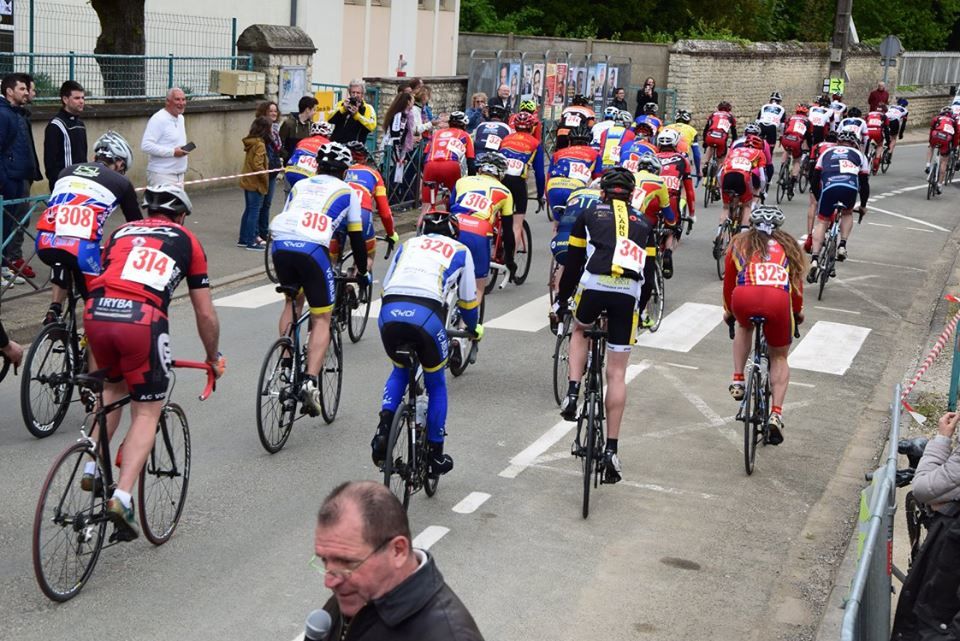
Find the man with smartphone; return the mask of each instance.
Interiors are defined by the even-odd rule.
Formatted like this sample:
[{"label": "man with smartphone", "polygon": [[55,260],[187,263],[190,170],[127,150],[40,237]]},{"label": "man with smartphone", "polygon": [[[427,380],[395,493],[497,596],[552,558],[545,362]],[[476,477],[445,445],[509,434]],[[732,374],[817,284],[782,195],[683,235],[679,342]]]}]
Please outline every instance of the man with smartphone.
[{"label": "man with smartphone", "polygon": [[172,184],[182,185],[188,164],[188,155],[196,146],[192,143],[187,143],[183,113],[186,105],[186,96],[182,89],[173,86],[167,93],[164,108],[155,113],[148,122],[142,138],[141,149],[148,157],[147,170],[147,185]]},{"label": "man with smartphone", "polygon": [[365,143],[368,134],[376,129],[377,123],[376,113],[371,105],[364,102],[365,84],[362,79],[352,79],[348,85],[349,96],[340,102],[336,109],[329,116],[328,121],[335,126],[331,141],[345,144],[354,141]]}]

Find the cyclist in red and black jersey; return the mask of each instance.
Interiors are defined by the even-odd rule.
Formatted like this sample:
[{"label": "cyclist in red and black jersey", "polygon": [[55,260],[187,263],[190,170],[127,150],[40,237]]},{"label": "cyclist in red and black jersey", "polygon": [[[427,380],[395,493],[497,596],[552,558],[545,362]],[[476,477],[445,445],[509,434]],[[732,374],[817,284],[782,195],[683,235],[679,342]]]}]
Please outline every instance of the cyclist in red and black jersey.
[{"label": "cyclist in red and black jersey", "polygon": [[729,143],[737,138],[736,125],[736,120],[732,113],[732,105],[725,100],[719,103],[716,111],[708,117],[703,133],[703,138],[705,150],[701,167],[707,167],[711,158],[715,155],[719,163],[725,156]]},{"label": "cyclist in red and black jersey", "polygon": [[804,245],[804,250],[808,253],[812,252],[813,229],[817,208],[821,192],[820,176],[815,170],[818,159],[823,152],[837,144],[837,133],[829,130],[824,140],[816,144],[811,148],[809,162],[808,179],[810,187],[809,192],[809,200],[807,220],[807,235]]},{"label": "cyclist in red and black jersey", "polygon": [[[132,424],[123,444],[119,480],[107,507],[108,518],[115,524],[117,538],[131,541],[138,536],[131,497],[134,484],[153,445],[157,425],[167,390],[171,354],[167,312],[173,291],[184,278],[187,282],[196,318],[197,328],[209,363],[218,377],[224,373],[224,360],[218,351],[219,323],[210,295],[206,256],[198,240],[183,224],[193,205],[180,186],[162,185],[148,188],[145,195],[146,219],[123,225],[114,232],[105,251],[103,272],[91,283],[90,298],[85,305],[84,324],[90,348],[98,363],[106,372],[103,403],[110,404],[127,394],[131,397]],[[99,490],[95,464],[91,461],[84,470],[81,486],[87,490]],[[119,423],[120,411],[108,413],[107,428],[111,438]]]}]

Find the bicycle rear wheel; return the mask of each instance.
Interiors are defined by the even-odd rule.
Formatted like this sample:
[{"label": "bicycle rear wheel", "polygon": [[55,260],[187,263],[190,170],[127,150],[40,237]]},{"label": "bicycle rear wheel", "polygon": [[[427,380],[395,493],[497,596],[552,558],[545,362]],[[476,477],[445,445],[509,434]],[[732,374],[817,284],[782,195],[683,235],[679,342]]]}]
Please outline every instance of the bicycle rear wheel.
[{"label": "bicycle rear wheel", "polygon": [[806,192],[808,186],[809,176],[809,161],[802,163],[800,172],[797,181],[798,190],[802,194]]},{"label": "bicycle rear wheel", "polygon": [[516,285],[520,285],[524,283],[529,274],[532,260],[532,236],[530,227],[525,219],[522,224],[521,238],[517,240],[515,261],[517,265],[517,269],[513,281]]},{"label": "bicycle rear wheel", "polygon": [[553,388],[555,400],[559,406],[566,394],[569,378],[569,348],[570,340],[569,321],[565,321],[562,332],[557,336],[553,358]]},{"label": "bicycle rear wheel", "polygon": [[659,328],[663,319],[665,303],[665,282],[661,265],[659,261],[655,264],[654,283],[647,306],[649,317],[653,321],[653,325],[648,328],[651,333],[656,332]]},{"label": "bicycle rear wheel", "polygon": [[56,323],[43,328],[31,345],[24,360],[24,371],[21,380],[20,398],[22,415],[28,431],[37,438],[44,438],[54,433],[62,422],[72,399],[73,387],[72,379],[75,365],[75,355],[70,342],[70,335],[64,324]]},{"label": "bicycle rear wheel", "polygon": [[885,147],[883,153],[881,157],[880,169],[883,174],[887,173],[891,163],[891,154],[888,148]]},{"label": "bicycle rear wheel", "polygon": [[264,262],[265,272],[269,280],[273,283],[279,283],[273,263],[272,250],[272,240],[268,234],[266,241],[266,248],[264,252]]},{"label": "bicycle rear wheel", "polygon": [[34,517],[32,539],[32,555],[34,571],[39,587],[49,599],[60,602],[67,601],[78,594],[92,574],[102,548],[107,523],[103,490],[86,492],[79,486],[86,463],[98,463],[93,450],[87,442],[78,442],[67,448],[58,458],[50,470],[44,482]]},{"label": "bicycle rear wheel", "polygon": [[821,270],[818,275],[819,281],[818,296],[818,300],[822,300],[822,298],[825,286],[830,277],[830,273],[833,269],[836,252],[836,240],[832,236],[821,249],[819,264]]},{"label": "bicycle rear wheel", "polygon": [[940,159],[939,150],[934,152],[933,159],[928,176],[928,184],[926,194],[926,199],[929,200],[933,197],[936,189],[939,173]]},{"label": "bicycle rear wheel", "polygon": [[412,488],[412,479],[415,472],[413,444],[410,440],[410,436],[414,428],[414,410],[405,402],[398,407],[393,419],[388,440],[387,455],[383,465],[384,483],[402,503],[405,511],[408,507]]},{"label": "bicycle rear wheel", "polygon": [[715,162],[712,158],[706,170],[706,175],[703,181],[703,207],[706,208],[710,206],[714,179],[713,174],[715,170]]},{"label": "bicycle rear wheel", "polygon": [[597,409],[597,400],[592,393],[585,395],[584,411],[581,420],[586,420],[586,443],[584,447],[583,472],[582,518],[586,519],[589,515],[589,506],[591,486],[597,486],[597,476],[600,472],[598,463],[598,459],[601,454],[597,435],[602,432],[602,427],[599,423],[599,415]]},{"label": "bicycle rear wheel", "polygon": [[158,422],[154,445],[141,471],[138,486],[139,517],[145,537],[154,545],[160,546],[169,540],[177,526],[183,510],[189,484],[191,449],[189,429],[186,416],[182,408],[173,402],[165,406]]},{"label": "bicycle rear wheel", "polygon": [[358,284],[356,291],[353,287],[349,287],[346,292],[348,295],[348,312],[349,316],[348,329],[348,333],[350,338],[353,343],[357,343],[362,337],[368,322],[373,294],[373,288],[372,283],[365,283],[363,284]]},{"label": "bicycle rear wheel", "polygon": [[779,205],[788,192],[788,182],[789,180],[788,167],[786,163],[782,163],[780,167],[777,184],[776,193],[776,201]]},{"label": "bicycle rear wheel", "polygon": [[437,493],[440,477],[432,477],[428,474],[429,458],[429,445],[427,439],[427,431],[425,426],[419,426],[417,429],[418,473],[422,481],[422,486],[427,496],[432,497]]},{"label": "bicycle rear wheel", "polygon": [[264,359],[259,376],[256,415],[258,436],[264,449],[272,454],[280,451],[289,437],[294,420],[299,390],[295,389],[295,375],[293,369],[293,344],[289,337],[284,337],[276,340],[270,348]]},{"label": "bicycle rear wheel", "polygon": [[320,374],[319,380],[321,395],[321,413],[324,421],[328,424],[332,423],[336,417],[340,401],[343,375],[343,352],[342,337],[339,329],[332,322],[331,327],[331,338]]},{"label": "bicycle rear wheel", "polygon": [[731,223],[727,220],[721,227],[720,235],[715,239],[713,252],[716,263],[716,268],[718,277],[721,281],[724,279],[725,259],[727,249],[732,239]]},{"label": "bicycle rear wheel", "polygon": [[758,435],[757,421],[763,419],[757,415],[761,410],[758,401],[760,393],[760,374],[751,363],[747,365],[750,367],[750,373],[746,381],[744,402],[741,408],[741,419],[743,423],[744,437],[744,462],[746,474],[751,476],[755,467],[756,447],[759,440]]}]

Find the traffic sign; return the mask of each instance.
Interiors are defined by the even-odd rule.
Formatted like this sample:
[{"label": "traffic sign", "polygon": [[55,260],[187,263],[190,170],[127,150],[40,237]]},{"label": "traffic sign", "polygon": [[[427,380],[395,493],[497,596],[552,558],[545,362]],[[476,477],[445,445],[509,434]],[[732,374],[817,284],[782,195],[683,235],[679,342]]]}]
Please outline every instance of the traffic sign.
[{"label": "traffic sign", "polygon": [[880,52],[883,59],[890,59],[899,56],[903,51],[902,45],[899,39],[893,35],[889,35],[880,43]]},{"label": "traffic sign", "polygon": [[845,83],[843,78],[839,78],[831,77],[829,80],[829,93],[834,94],[843,94],[844,88]]}]

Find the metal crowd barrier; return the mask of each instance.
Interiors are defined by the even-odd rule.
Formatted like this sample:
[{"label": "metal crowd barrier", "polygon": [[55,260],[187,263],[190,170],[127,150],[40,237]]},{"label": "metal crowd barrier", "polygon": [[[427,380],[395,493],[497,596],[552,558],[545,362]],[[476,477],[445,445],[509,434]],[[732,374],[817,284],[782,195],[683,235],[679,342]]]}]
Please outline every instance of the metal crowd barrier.
[{"label": "metal crowd barrier", "polygon": [[[46,207],[49,194],[45,195],[28,197],[10,200],[5,200],[0,196],[0,216],[3,216],[3,234],[0,238],[0,250],[5,254],[8,246],[20,234],[24,237],[29,238],[31,242],[23,244],[30,247],[24,253],[25,264],[35,268],[41,262],[33,260],[36,254],[35,243],[35,234],[30,230],[32,217],[35,212],[42,212]],[[18,287],[28,287],[28,290],[11,291],[14,285],[13,281],[5,281],[0,278],[0,299],[19,297],[25,293],[32,293],[46,287],[49,281],[49,269],[35,269],[37,276],[33,279],[22,276],[26,282]]]}]

